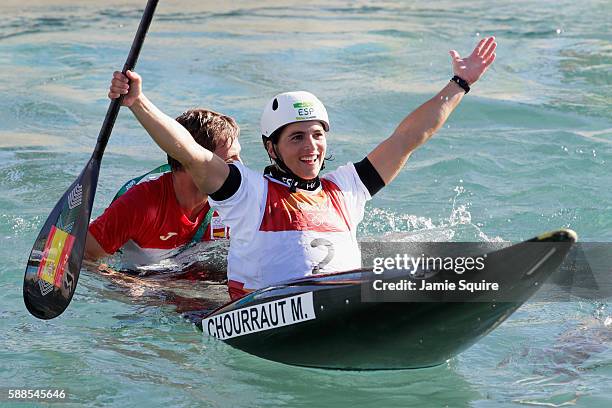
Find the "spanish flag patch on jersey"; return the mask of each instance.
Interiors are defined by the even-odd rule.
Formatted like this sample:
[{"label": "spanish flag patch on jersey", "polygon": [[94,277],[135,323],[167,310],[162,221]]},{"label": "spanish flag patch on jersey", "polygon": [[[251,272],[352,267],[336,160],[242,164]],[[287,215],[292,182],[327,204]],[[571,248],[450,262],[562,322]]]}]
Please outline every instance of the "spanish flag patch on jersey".
[{"label": "spanish flag patch on jersey", "polygon": [[228,229],[219,216],[213,216],[211,220],[211,239],[221,239],[228,238]]}]

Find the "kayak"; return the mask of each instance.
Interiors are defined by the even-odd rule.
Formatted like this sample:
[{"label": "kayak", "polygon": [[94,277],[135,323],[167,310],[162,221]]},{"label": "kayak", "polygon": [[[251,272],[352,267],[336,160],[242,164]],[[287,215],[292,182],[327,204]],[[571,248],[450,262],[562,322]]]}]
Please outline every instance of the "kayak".
[{"label": "kayak", "polygon": [[[498,289],[456,291],[447,289],[452,282],[456,289],[467,274],[454,271],[406,270],[396,268],[377,274],[372,268],[322,275],[314,275],[281,283],[253,292],[242,298],[218,308],[203,318],[199,327],[206,336],[211,336],[235,348],[262,358],[290,365],[331,369],[357,370],[411,369],[440,365],[472,345],[496,328],[536,292],[544,282],[561,264],[577,237],[572,230],[560,230],[539,236],[527,241],[483,254],[484,268],[471,273],[468,280],[473,283],[497,283]],[[443,286],[447,290],[400,290],[402,298],[398,300],[396,291],[388,299],[372,288],[388,287],[405,288],[410,281],[417,289],[426,282]]]}]

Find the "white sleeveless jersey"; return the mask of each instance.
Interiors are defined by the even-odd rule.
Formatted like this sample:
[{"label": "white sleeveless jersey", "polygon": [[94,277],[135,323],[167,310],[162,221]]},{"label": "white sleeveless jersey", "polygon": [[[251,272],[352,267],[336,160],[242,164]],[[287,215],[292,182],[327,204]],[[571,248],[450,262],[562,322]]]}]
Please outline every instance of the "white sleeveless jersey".
[{"label": "white sleeveless jersey", "polygon": [[232,232],[228,257],[228,279],[243,283],[245,289],[257,289],[285,280],[316,274],[349,270],[361,267],[361,256],[356,237],[357,224],[363,219],[365,203],[372,197],[361,181],[352,163],[343,166],[321,178],[321,187],[315,191],[298,190],[292,194],[286,185],[247,168],[241,163],[233,163],[241,173],[241,184],[237,192],[231,197],[222,201],[209,200]]}]

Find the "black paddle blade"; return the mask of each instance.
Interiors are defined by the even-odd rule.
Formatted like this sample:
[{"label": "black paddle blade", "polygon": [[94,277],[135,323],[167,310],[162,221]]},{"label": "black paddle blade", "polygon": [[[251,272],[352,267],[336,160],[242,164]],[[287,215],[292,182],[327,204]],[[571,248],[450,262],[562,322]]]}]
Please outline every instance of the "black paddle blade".
[{"label": "black paddle blade", "polygon": [[[120,108],[122,98],[112,100],[107,111],[93,154],[87,165],[78,178],[68,189],[56,205],[43,227],[32,249],[25,272],[23,293],[25,305],[31,314],[42,319],[51,319],[60,315],[67,307],[71,300],[75,290],[82,260],[90,216],[96,190],[102,156],[109,139]],[[158,0],[148,0],[130,51],[122,72],[133,69],[135,66],[148,29],[152,20]]]},{"label": "black paddle blade", "polygon": [[25,305],[30,313],[39,319],[51,319],[60,315],[66,308],[70,302],[75,291],[83,256],[86,236],[100,169],[100,161],[92,158],[77,179],[67,190],[52,211],[41,230],[37,238],[30,254],[25,273],[23,291]]}]

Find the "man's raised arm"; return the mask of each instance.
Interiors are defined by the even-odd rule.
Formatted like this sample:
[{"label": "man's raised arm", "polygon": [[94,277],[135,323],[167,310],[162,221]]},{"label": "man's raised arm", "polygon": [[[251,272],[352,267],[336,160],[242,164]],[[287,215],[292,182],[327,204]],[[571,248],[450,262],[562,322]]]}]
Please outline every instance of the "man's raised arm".
[{"label": "man's raised arm", "polygon": [[494,37],[489,37],[481,40],[469,57],[462,59],[456,51],[450,51],[452,59],[454,75],[460,78],[461,85],[451,81],[435,96],[415,110],[402,121],[390,137],[377,146],[367,157],[382,178],[386,185],[392,181],[403,167],[410,155],[415,149],[426,142],[444,123],[462,99],[468,88],[480,78],[495,59],[496,42]]},{"label": "man's raised arm", "polygon": [[229,173],[229,169],[225,161],[197,143],[186,129],[174,119],[161,112],[142,92],[142,78],[135,72],[127,71],[127,76],[119,72],[114,72],[108,96],[112,99],[125,95],[122,104],[130,109],[141,124],[157,144],[169,155],[180,162],[191,175],[199,189],[204,193],[209,194],[216,192],[223,184]]}]

